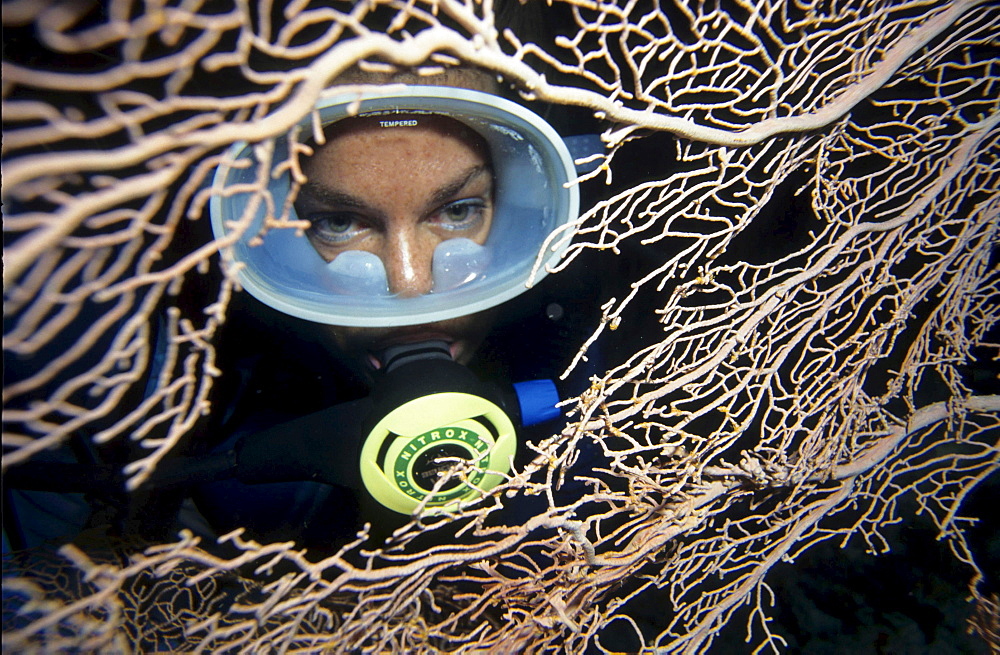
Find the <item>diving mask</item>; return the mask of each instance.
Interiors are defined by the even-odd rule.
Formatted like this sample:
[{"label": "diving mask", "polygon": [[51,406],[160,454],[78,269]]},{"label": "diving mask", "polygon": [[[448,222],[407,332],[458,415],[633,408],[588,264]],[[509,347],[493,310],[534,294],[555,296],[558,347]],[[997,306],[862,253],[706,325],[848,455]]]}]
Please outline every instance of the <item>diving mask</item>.
[{"label": "diving mask", "polygon": [[[314,322],[341,326],[380,327],[426,324],[472,314],[500,304],[517,296],[546,275],[546,268],[558,262],[568,246],[579,207],[576,170],[565,142],[546,121],[526,108],[502,98],[477,91],[435,86],[397,86],[325,98],[296,128],[298,134],[309,135],[315,118],[323,129],[356,116],[378,117],[391,128],[406,129],[402,123],[424,114],[447,116],[477,133],[487,143],[493,174],[493,219],[483,244],[461,238],[443,240],[433,252],[433,289],[416,297],[398,297],[389,292],[384,263],[374,253],[351,249],[326,262],[299,229],[264,227],[268,214],[288,205],[291,182],[287,169],[279,166],[288,160],[289,139],[279,139],[271,160],[277,164],[267,175],[269,200],[253,190],[263,176],[253,145],[241,142],[232,147],[226,161],[216,172],[210,209],[215,237],[227,239],[236,226],[250,222],[226,253],[227,260],[240,265],[237,274],[241,285],[257,299],[282,312]],[[539,257],[549,235],[562,227],[564,233]],[[290,219],[298,219],[292,206]]]}]

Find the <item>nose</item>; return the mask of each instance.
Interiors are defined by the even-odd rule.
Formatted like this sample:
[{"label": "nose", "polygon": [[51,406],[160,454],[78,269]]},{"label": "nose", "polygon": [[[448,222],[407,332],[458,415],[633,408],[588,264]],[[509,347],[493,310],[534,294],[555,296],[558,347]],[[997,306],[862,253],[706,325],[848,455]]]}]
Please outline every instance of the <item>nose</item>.
[{"label": "nose", "polygon": [[433,286],[432,260],[434,249],[438,240],[429,234],[425,234],[418,228],[409,227],[390,232],[381,257],[386,269],[387,279],[390,292],[400,297],[415,297],[429,293]]}]

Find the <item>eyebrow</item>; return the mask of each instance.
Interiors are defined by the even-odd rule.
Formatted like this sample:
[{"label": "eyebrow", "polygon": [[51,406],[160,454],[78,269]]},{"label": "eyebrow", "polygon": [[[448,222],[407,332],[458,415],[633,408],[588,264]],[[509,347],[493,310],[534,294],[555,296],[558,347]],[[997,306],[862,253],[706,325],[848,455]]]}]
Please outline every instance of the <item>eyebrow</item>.
[{"label": "eyebrow", "polygon": [[[307,181],[302,188],[302,193],[306,196],[306,200],[317,201],[328,205],[360,210],[374,214],[380,218],[384,217],[383,213],[376,208],[369,205],[361,199],[353,195],[332,189],[316,181]],[[477,178],[484,174],[492,174],[489,166],[481,164],[471,167],[462,173],[453,181],[439,188],[432,193],[428,202],[424,209],[429,212],[457,195]]]},{"label": "eyebrow", "polygon": [[336,191],[315,181],[310,180],[304,183],[301,190],[307,200],[316,201],[331,205],[343,206],[354,209],[370,209],[361,199],[349,194]]},{"label": "eyebrow", "polygon": [[453,182],[445,185],[434,192],[431,197],[429,210],[449,200],[453,197],[457,195],[476,178],[485,173],[490,173],[490,169],[485,165],[481,164],[468,169],[463,177],[457,179]]}]

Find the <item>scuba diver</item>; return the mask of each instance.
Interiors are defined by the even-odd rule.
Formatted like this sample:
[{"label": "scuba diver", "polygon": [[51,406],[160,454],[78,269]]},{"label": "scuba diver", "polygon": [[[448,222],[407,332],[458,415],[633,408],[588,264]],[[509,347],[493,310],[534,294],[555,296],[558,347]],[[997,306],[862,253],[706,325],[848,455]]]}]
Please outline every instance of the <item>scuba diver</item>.
[{"label": "scuba diver", "polygon": [[[68,512],[25,510],[5,525],[51,522],[64,532],[116,513],[114,533],[149,540],[166,540],[185,527],[209,539],[242,527],[249,537],[263,542],[292,540],[316,550],[334,550],[368,524],[375,539],[384,538],[416,512],[450,512],[474,502],[535,456],[529,444],[560,430],[559,400],[581,393],[602,368],[600,342],[589,349],[587,361],[564,380],[559,378],[596,322],[595,311],[615,277],[580,256],[566,274],[546,276],[570,246],[580,205],[577,161],[602,150],[600,137],[592,132],[565,139],[540,115],[502,96],[494,73],[456,67],[430,78],[409,72],[386,75],[353,71],[342,76],[309,116],[279,141],[270,160],[259,160],[254,144],[236,143],[216,171],[210,213],[214,237],[235,242],[223,255],[247,293],[235,293],[216,347],[216,365],[222,373],[212,388],[211,411],[137,492],[108,494],[107,485],[121,489],[121,463],[101,475],[40,475],[33,465],[12,469],[11,486],[45,490],[43,479],[61,483],[48,490],[73,491],[74,479],[86,477],[90,518],[79,501]],[[292,147],[299,149],[304,183],[280,167]],[[285,208],[296,228],[273,227],[272,218]],[[155,357],[148,379],[159,379],[164,357]],[[270,204],[253,190],[266,175]],[[179,298],[194,313],[205,303]]]},{"label": "scuba diver", "polygon": [[[230,390],[225,419],[208,433],[227,436],[210,449],[233,473],[225,479],[198,485],[192,497],[216,535],[242,526],[256,540],[292,540],[322,548],[353,537],[364,522],[381,538],[418,511],[452,511],[478,499],[534,455],[526,443],[558,430],[559,400],[584,389],[600,360],[596,354],[567,381],[555,382],[581,343],[602,285],[598,271],[582,262],[571,276],[546,278],[546,267],[557,263],[570,244],[580,204],[574,159],[601,149],[597,134],[564,139],[541,116],[499,95],[495,76],[484,71],[457,68],[436,79],[397,75],[390,83],[328,96],[317,106],[319,134],[309,116],[280,144],[273,161],[283,161],[292,138],[305,142],[310,151],[301,163],[306,180],[295,194],[288,173],[270,178],[273,207],[290,206],[292,220],[305,221],[306,230],[263,228],[266,212],[252,192],[231,193],[261,177],[252,145],[237,144],[217,174],[211,211],[214,234],[223,239],[248,222],[231,252],[242,287],[256,300],[228,320],[229,335],[242,355],[227,361],[243,383]],[[283,316],[261,320],[273,310]]]}]

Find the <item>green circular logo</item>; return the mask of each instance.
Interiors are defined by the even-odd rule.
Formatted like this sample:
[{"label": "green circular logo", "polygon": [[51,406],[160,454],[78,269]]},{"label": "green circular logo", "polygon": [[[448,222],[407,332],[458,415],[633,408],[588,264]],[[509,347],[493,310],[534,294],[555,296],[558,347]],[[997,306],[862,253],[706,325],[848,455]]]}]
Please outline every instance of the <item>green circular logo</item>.
[{"label": "green circular logo", "polygon": [[[486,473],[483,469],[492,440],[484,439],[478,430],[468,424],[474,421],[463,421],[464,425],[439,427],[410,438],[391,462],[392,479],[399,490],[418,501],[433,493],[428,505],[440,505],[465,496],[481,482]],[[480,461],[479,467],[461,477],[457,474],[447,481],[434,494],[433,489],[442,475],[446,474],[462,461]],[[481,432],[488,434],[485,428]]]}]

